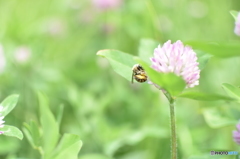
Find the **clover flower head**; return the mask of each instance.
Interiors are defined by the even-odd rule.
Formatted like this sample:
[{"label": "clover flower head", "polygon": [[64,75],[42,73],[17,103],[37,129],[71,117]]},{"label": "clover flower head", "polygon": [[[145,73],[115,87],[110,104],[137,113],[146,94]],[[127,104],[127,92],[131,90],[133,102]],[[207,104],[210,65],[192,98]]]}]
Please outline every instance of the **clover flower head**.
[{"label": "clover flower head", "polygon": [[200,72],[198,65],[196,53],[192,50],[192,48],[188,46],[184,46],[182,42],[178,40],[178,41],[172,44],[170,40],[165,43],[164,43],[162,47],[159,45],[154,51],[154,56],[150,59],[152,63],[152,68],[159,72],[168,73],[172,72],[178,76],[180,76],[185,80],[187,87],[193,87],[199,84]]},{"label": "clover flower head", "polygon": [[[4,127],[3,123],[6,121],[3,121],[4,116],[1,116],[1,111],[2,113],[3,108],[4,107],[0,106],[0,128],[3,128]],[[5,132],[1,131],[0,130],[0,134],[3,134]]]},{"label": "clover flower head", "polygon": [[240,124],[239,122],[236,126],[237,130],[234,130],[233,133],[233,139],[236,143],[240,145]]},{"label": "clover flower head", "polygon": [[235,24],[234,33],[239,36],[240,36],[240,12],[239,12],[236,19]]}]

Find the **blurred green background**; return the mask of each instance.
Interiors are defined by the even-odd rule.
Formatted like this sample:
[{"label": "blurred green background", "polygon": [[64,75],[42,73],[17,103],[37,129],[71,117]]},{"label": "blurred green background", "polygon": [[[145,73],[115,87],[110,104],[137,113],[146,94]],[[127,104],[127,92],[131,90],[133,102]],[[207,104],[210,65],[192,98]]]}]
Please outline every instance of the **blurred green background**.
[{"label": "blurred green background", "polygon": [[[173,41],[204,40],[228,42],[240,40],[233,32],[234,20],[229,13],[230,10],[240,10],[240,0],[210,0],[206,1],[200,0],[131,0],[111,0],[116,3],[105,7],[91,0],[43,0],[39,1],[33,0],[0,0],[0,42],[2,46],[0,53],[0,98],[3,99],[7,96],[14,93],[20,94],[20,99],[16,108],[5,118],[6,124],[14,125],[22,129],[23,123],[32,120],[39,121],[38,103],[36,91],[40,91],[47,95],[50,102],[51,110],[55,113],[61,103],[65,106],[60,133],[73,133],[81,136],[83,146],[79,154],[79,159],[165,159],[170,158],[170,128],[168,103],[163,94],[148,84],[130,83],[114,72],[106,59],[96,56],[97,51],[103,49],[117,49],[132,54],[137,55],[139,43],[142,38],[149,38],[163,43],[169,39]],[[240,105],[236,103],[218,102],[202,102],[185,99],[178,99],[177,104],[177,120],[179,159],[192,159],[213,158],[209,155],[211,150],[237,151],[239,147],[232,141],[232,133],[240,116]],[[221,84],[225,82],[239,86],[240,76],[240,57],[224,59],[213,57],[201,74],[200,85],[192,89],[208,92],[216,92],[224,94]],[[38,152],[31,147],[26,138],[21,141],[11,137],[0,136],[0,158],[40,158]],[[224,158],[233,158],[233,156],[220,156]]]}]

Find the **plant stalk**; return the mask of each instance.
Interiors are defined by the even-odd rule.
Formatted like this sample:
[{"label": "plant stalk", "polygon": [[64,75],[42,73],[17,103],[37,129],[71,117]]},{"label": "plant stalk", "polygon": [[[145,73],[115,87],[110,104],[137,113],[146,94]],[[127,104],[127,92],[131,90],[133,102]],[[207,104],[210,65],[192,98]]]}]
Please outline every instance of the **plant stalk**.
[{"label": "plant stalk", "polygon": [[170,116],[171,132],[171,151],[172,149],[171,155],[171,159],[177,159],[177,139],[176,130],[176,126],[175,113],[174,100],[168,102],[170,102]]},{"label": "plant stalk", "polygon": [[177,142],[176,127],[175,112],[175,104],[174,106],[175,101],[174,97],[172,97],[167,91],[163,90],[162,90],[167,99],[168,99],[170,108],[170,120],[171,136],[171,159],[177,159]]}]

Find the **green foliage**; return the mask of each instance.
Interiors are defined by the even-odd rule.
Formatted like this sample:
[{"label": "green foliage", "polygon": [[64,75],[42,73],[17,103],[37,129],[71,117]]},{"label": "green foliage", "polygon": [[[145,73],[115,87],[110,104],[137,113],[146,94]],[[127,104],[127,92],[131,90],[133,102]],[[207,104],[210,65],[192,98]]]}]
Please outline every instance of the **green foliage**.
[{"label": "green foliage", "polygon": [[21,131],[16,127],[8,125],[4,125],[3,129],[2,127],[1,130],[2,131],[5,133],[2,135],[8,136],[15,137],[21,140],[23,139],[23,135]]},{"label": "green foliage", "polygon": [[46,98],[40,92],[38,95],[39,100],[40,118],[40,122],[42,127],[43,135],[42,133],[43,139],[42,137],[43,151],[47,154],[51,152],[52,152],[58,141],[59,135],[59,127],[57,122],[54,117],[54,116],[50,110],[48,102]]},{"label": "green foliage", "polygon": [[[60,157],[56,154],[64,147],[71,154],[71,146],[76,154],[81,142],[77,140],[67,147],[59,145],[60,141],[65,144],[65,139],[75,138],[76,136],[67,137],[64,133],[77,134],[83,142],[82,148],[77,157],[81,159],[170,159],[169,132],[169,112],[167,100],[153,85],[135,83],[131,84],[132,67],[136,62],[133,57],[137,56],[143,61],[150,65],[149,57],[153,56],[154,48],[163,44],[168,40],[174,42],[178,40],[196,42],[192,45],[187,43],[186,44],[192,46],[198,57],[201,74],[199,86],[185,90],[191,92],[203,92],[208,95],[218,95],[234,99],[218,100],[219,96],[214,101],[192,100],[178,97],[176,109],[177,119],[179,159],[196,158],[209,158],[210,150],[238,150],[239,146],[232,141],[232,131],[236,129],[234,125],[239,121],[240,109],[237,94],[234,90],[238,89],[240,77],[239,37],[234,34],[235,21],[229,13],[233,9],[237,10],[240,5],[240,0],[211,1],[195,0],[170,1],[166,0],[147,0],[143,1],[123,0],[121,6],[105,10],[96,6],[91,0],[43,0],[39,1],[27,0],[8,0],[0,2],[0,44],[3,48],[4,59],[0,53],[0,96],[2,100],[9,95],[15,93],[20,95],[18,104],[4,119],[6,124],[22,128],[25,138],[21,140],[0,134],[0,159],[39,158],[44,149],[49,149],[54,146],[51,156],[45,157]],[[95,55],[98,50],[103,50],[101,53],[109,55],[113,52],[104,49],[113,49],[121,55],[128,52],[129,63],[121,63],[113,56],[110,60]],[[35,91],[44,92],[43,100],[49,97],[49,103],[41,109],[49,111],[44,115],[40,115],[39,101]],[[17,50],[22,47],[29,48],[30,56],[23,62],[17,58]],[[58,135],[57,143],[50,143],[49,147],[43,147],[43,143],[47,141],[46,132]],[[42,131],[48,127],[41,124],[46,119],[40,119],[40,116],[46,116],[54,126],[58,128],[58,133],[54,130]],[[235,87],[232,91],[228,86],[222,86],[222,83],[228,83]],[[217,156],[223,158],[230,159],[236,156]],[[112,63],[116,67],[117,73],[112,71]],[[5,67],[1,67],[5,58]],[[49,140],[56,142],[55,138]]]},{"label": "green foliage", "polygon": [[57,115],[57,116],[56,118],[59,128],[61,123],[64,110],[64,106],[62,103],[58,108]]},{"label": "green foliage", "polygon": [[[48,101],[44,95],[40,93],[38,93],[39,103],[40,113],[40,117],[41,129],[37,126],[36,122],[32,121],[29,124],[25,123],[24,126],[24,132],[29,142],[33,148],[38,150],[42,157],[46,159],[56,159],[75,158],[77,159],[78,153],[80,150],[82,146],[82,141],[81,141],[79,136],[78,135],[70,134],[64,134],[60,139],[59,131],[59,127],[60,123],[57,122],[49,107]],[[63,106],[61,106],[58,116],[62,116],[63,111]]]},{"label": "green foliage", "polygon": [[[4,100],[0,105],[2,108],[3,106],[3,110],[2,110],[0,115],[5,117],[7,115],[13,110],[16,105],[18,101],[19,95],[13,95],[9,96],[5,99]],[[8,136],[15,137],[21,140],[23,139],[23,135],[21,131],[16,127],[8,125],[4,125],[4,127],[2,128],[0,128],[0,130],[4,132],[3,135]]]},{"label": "green foliage", "polygon": [[72,159],[77,158],[78,154],[79,151],[82,146],[82,141],[81,141],[79,136],[78,135],[70,134],[64,134],[59,143],[56,149],[51,157],[53,159],[59,159],[74,158]]},{"label": "green foliage", "polygon": [[29,124],[25,123],[24,122],[24,126],[23,131],[29,142],[33,148],[38,149],[36,148],[40,147],[40,141],[41,137],[40,132],[38,126],[35,121],[30,121],[30,123]]},{"label": "green foliage", "polygon": [[3,111],[1,113],[2,116],[6,116],[8,114],[13,110],[16,105],[18,101],[19,95],[13,95],[9,96],[5,99],[4,100],[0,105],[1,106],[3,107]]}]

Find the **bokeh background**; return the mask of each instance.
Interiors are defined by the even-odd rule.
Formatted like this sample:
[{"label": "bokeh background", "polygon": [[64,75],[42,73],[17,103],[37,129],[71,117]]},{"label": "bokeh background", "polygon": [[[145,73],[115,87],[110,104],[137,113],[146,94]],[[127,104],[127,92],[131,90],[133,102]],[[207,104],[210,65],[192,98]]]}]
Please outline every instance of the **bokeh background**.
[{"label": "bokeh background", "polygon": [[[202,40],[228,42],[240,40],[233,32],[234,24],[234,18],[229,14],[229,10],[240,10],[240,0],[234,0],[160,0],[50,0],[43,0],[39,1],[33,0],[0,0],[0,96],[2,100],[9,95],[15,93],[21,96],[15,109],[5,118],[6,124],[12,125],[22,128],[24,123],[32,120],[39,121],[39,107],[36,92],[41,91],[48,97],[51,109],[54,114],[60,105],[64,104],[64,112],[60,132],[80,135],[83,142],[83,146],[79,154],[79,159],[165,159],[170,158],[170,128],[168,103],[164,96],[153,87],[147,84],[131,83],[114,72],[106,59],[96,56],[97,51],[103,49],[117,49],[137,56],[140,39],[149,38],[163,43],[168,40],[177,41]],[[240,147],[232,141],[232,133],[240,116],[240,107],[239,103],[221,101],[215,102],[202,102],[186,99],[178,99],[177,104],[177,120],[179,159],[191,159],[214,158],[209,155],[211,150],[237,151]],[[200,85],[193,89],[208,92],[217,92],[221,94],[226,94],[220,85],[225,82],[238,86],[240,81],[240,57],[224,59],[213,56],[201,74]],[[38,151],[34,150],[25,137],[22,141],[10,137],[0,136],[0,159],[25,158],[40,158]],[[233,156],[220,156],[224,158],[233,158]]]}]

